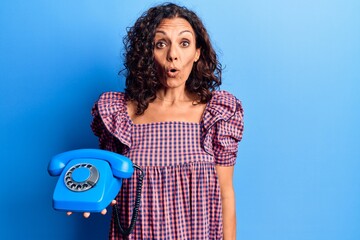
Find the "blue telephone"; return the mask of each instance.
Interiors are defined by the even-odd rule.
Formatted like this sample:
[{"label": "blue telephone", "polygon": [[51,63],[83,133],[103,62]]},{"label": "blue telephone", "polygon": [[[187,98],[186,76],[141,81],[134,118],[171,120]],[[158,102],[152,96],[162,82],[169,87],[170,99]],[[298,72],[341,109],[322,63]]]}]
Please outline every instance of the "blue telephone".
[{"label": "blue telephone", "polygon": [[123,178],[130,178],[134,172],[134,167],[141,172],[138,176],[138,181],[136,193],[136,200],[132,217],[131,223],[129,228],[124,230],[120,225],[118,207],[115,205],[113,209],[116,215],[115,219],[120,231],[124,235],[129,235],[135,224],[140,204],[141,191],[144,174],[140,167],[134,164],[126,157],[116,153],[104,150],[96,149],[78,149],[59,154],[53,157],[49,163],[48,167],[48,171],[51,176],[60,176],[55,188],[53,196],[53,209],[77,212],[99,212],[106,208],[117,195],[121,187]]},{"label": "blue telephone", "polygon": [[51,176],[60,176],[59,180],[56,185],[53,197],[53,207],[57,210],[76,211],[99,212],[108,206],[118,193],[122,184],[122,179],[131,177],[134,171],[133,165],[130,159],[116,153],[108,151],[96,149],[80,149],[66,152],[54,156],[50,162],[48,167],[48,171]]}]

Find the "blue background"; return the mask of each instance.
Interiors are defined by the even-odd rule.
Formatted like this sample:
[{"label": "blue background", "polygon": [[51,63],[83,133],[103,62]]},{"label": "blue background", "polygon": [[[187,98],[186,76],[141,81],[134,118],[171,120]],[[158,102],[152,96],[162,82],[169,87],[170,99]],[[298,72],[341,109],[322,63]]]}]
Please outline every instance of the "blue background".
[{"label": "blue background", "polygon": [[[212,1],[206,0],[178,1],[196,11],[205,23],[225,68],[223,89],[232,92],[243,101],[246,123],[244,137],[240,145],[235,176],[237,203],[237,237],[244,240],[360,240],[360,106],[360,0],[272,0]],[[122,90],[124,77],[116,75],[122,67],[122,40],[126,27],[131,26],[140,14],[159,1],[98,1],[92,0],[64,1],[34,0],[30,1],[6,0],[0,2],[0,122],[1,190],[0,239],[106,239],[110,218],[94,214],[87,220],[78,215],[67,217],[63,213],[54,211],[51,206],[53,188],[57,180],[47,174],[47,164],[52,156],[63,151],[79,148],[97,147],[97,139],[93,136],[89,126],[91,120],[90,109],[100,93],[110,90]]]}]

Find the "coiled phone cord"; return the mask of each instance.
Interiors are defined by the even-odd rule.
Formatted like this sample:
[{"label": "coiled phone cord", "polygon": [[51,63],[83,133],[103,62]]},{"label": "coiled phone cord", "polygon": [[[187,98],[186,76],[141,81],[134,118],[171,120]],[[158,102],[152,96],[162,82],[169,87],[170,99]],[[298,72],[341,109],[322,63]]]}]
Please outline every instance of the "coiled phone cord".
[{"label": "coiled phone cord", "polygon": [[116,203],[113,207],[113,211],[115,212],[115,219],[116,227],[117,225],[119,231],[122,235],[127,236],[131,233],[135,225],[138,215],[141,198],[141,193],[144,175],[143,171],[138,165],[134,164],[134,168],[140,171],[138,178],[136,190],[136,194],[135,205],[133,210],[132,217],[130,225],[127,229],[123,229],[120,222],[119,215],[119,211]]}]

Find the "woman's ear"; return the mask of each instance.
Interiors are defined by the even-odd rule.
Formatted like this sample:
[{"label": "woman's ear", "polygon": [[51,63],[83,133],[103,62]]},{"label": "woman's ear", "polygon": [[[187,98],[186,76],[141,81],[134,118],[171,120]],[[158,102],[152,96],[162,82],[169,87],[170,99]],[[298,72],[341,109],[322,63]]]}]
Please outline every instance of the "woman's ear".
[{"label": "woman's ear", "polygon": [[200,56],[201,48],[197,48],[196,51],[195,55],[194,62],[197,62],[199,60]]}]

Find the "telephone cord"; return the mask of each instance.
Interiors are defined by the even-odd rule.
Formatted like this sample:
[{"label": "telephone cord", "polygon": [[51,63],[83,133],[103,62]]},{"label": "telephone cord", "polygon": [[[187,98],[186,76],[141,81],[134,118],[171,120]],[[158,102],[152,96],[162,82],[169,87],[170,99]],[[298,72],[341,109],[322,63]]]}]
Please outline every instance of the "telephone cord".
[{"label": "telephone cord", "polygon": [[138,176],[138,180],[136,190],[136,194],[135,205],[133,210],[131,222],[129,227],[124,229],[121,225],[119,217],[119,210],[117,204],[113,205],[113,210],[115,214],[115,219],[116,227],[117,225],[119,231],[122,235],[127,236],[131,233],[135,225],[138,215],[141,199],[141,193],[144,175],[143,171],[138,165],[134,164],[134,168],[141,172]]}]

